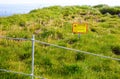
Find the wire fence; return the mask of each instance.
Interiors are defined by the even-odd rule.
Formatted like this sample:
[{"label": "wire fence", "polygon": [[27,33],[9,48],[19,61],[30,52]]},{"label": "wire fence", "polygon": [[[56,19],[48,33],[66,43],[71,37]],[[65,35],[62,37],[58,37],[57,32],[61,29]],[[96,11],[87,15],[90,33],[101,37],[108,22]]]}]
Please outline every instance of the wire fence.
[{"label": "wire fence", "polygon": [[73,51],[82,53],[90,55],[99,57],[104,58],[106,58],[114,60],[120,61],[120,59],[119,58],[115,58],[111,57],[98,54],[96,54],[89,52],[79,50],[71,48],[69,48],[62,46],[57,45],[44,42],[36,40],[35,41],[39,43],[44,44],[51,46],[54,46],[55,47],[64,49]]},{"label": "wire fence", "polygon": [[13,71],[12,70],[0,69],[0,71],[1,71],[9,73],[20,74],[26,76],[33,76],[35,78],[44,79],[48,79],[46,78],[42,78],[44,77],[34,75],[21,72]]},{"label": "wire fence", "polygon": [[[48,79],[40,76],[38,76],[34,75],[34,44],[35,40],[34,35],[33,35],[32,39],[19,38],[15,38],[11,37],[0,36],[1,39],[11,40],[20,41],[31,41],[32,43],[32,57],[31,66],[32,64],[31,69],[31,74],[29,74],[27,73],[14,71],[1,68],[0,69],[1,72],[11,73],[16,74],[18,74],[26,76],[31,77],[31,79],[37,78],[40,79]],[[6,79],[8,79],[7,77]],[[1,77],[0,76],[0,78],[1,78]],[[11,78],[10,77],[10,79],[11,79]]]},{"label": "wire fence", "polygon": [[82,53],[94,56],[104,58],[113,60],[120,61],[120,59],[119,58],[115,58],[108,56],[106,56],[98,54],[93,53],[80,50],[75,49],[62,46],[61,46],[54,44],[49,43],[37,40],[36,41],[34,36],[33,35],[32,39],[18,38],[14,38],[10,37],[0,36],[1,39],[14,40],[23,41],[27,41],[28,40],[32,41],[32,60],[31,65],[32,65],[31,69],[32,67],[31,74],[29,74],[21,72],[14,71],[0,68],[1,73],[2,72],[6,72],[9,73],[18,74],[26,76],[30,76],[31,78],[32,79],[36,78],[41,79],[48,79],[40,76],[38,76],[34,75],[34,45],[35,41],[37,43],[43,44],[41,45],[46,45],[53,46],[54,47],[63,49],[76,52],[77,54],[78,52]]}]

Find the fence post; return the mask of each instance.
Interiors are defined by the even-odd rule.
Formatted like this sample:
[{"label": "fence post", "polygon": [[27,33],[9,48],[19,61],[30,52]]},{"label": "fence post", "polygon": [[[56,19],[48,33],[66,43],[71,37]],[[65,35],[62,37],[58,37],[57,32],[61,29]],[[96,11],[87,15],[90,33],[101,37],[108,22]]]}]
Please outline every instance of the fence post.
[{"label": "fence post", "polygon": [[31,75],[31,79],[34,79],[34,48],[35,40],[35,36],[33,34],[32,39],[32,68],[31,66],[32,70]]}]

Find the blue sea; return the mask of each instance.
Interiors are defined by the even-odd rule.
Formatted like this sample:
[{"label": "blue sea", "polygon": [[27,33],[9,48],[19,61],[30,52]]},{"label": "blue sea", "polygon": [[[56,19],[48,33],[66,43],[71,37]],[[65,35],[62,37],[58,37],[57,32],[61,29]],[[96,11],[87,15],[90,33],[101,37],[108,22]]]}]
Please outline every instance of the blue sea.
[{"label": "blue sea", "polygon": [[41,8],[48,6],[49,5],[43,4],[45,5],[41,4],[43,5],[39,4],[0,4],[0,17],[6,16],[10,16],[14,14],[22,14],[29,13],[31,10]]}]

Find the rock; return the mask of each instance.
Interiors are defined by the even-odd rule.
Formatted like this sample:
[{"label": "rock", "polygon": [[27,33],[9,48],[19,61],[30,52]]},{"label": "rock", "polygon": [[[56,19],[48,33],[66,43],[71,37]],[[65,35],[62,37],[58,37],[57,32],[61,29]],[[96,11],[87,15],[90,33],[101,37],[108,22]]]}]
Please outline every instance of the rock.
[{"label": "rock", "polygon": [[118,15],[120,18],[120,13]]}]

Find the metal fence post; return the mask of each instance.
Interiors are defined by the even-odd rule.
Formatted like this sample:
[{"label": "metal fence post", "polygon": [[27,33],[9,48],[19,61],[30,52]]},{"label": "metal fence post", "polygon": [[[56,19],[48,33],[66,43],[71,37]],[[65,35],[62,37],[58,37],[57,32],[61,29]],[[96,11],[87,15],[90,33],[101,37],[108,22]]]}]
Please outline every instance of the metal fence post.
[{"label": "metal fence post", "polygon": [[34,79],[34,50],[35,40],[35,36],[33,34],[32,39],[32,68],[31,79]]}]

